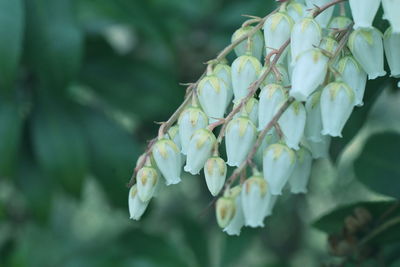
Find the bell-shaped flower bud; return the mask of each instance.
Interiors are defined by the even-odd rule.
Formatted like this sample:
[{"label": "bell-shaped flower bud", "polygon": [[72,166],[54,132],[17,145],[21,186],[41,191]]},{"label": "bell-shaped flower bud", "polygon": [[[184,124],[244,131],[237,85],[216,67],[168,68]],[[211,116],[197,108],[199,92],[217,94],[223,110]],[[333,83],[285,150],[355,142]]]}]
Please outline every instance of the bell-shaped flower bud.
[{"label": "bell-shaped flower bud", "polygon": [[[253,97],[254,98],[251,98],[246,102],[238,113],[234,115],[234,118],[241,117],[249,117],[250,119],[254,124],[255,125],[257,125],[258,121],[258,108],[259,104],[257,99]],[[234,107],[235,108],[240,104],[235,104]]]},{"label": "bell-shaped flower bud", "polygon": [[278,121],[280,127],[284,136],[284,140],[288,147],[296,150],[299,149],[299,144],[303,136],[306,122],[306,111],[304,106],[301,102],[295,101],[288,108],[282,115]]},{"label": "bell-shaped flower bud", "polygon": [[[260,60],[263,52],[264,42],[263,33],[259,30],[257,30],[254,35],[253,34],[249,41],[247,38],[241,42],[234,48],[235,54],[236,52],[237,57],[239,57],[246,54],[246,52],[250,52],[250,54],[259,60]],[[252,31],[255,28],[252,26],[246,26],[240,28],[234,32],[231,39],[232,43],[236,41],[236,40]]]},{"label": "bell-shaped flower bud", "polygon": [[[327,9],[316,17],[316,19],[319,24],[322,28],[326,28],[326,27],[329,23],[332,17],[334,9],[334,6],[331,7]],[[314,9],[317,5],[317,7],[321,7],[331,2],[331,0],[306,0],[307,7],[310,9]]]},{"label": "bell-shaped flower bud", "polygon": [[297,101],[306,101],[309,95],[313,93],[323,82],[325,78],[327,72],[328,66],[328,62],[329,58],[322,53],[320,49],[311,49],[299,55],[293,70],[292,79],[292,88],[290,91],[290,96],[294,97]]},{"label": "bell-shaped flower bud", "polygon": [[158,173],[156,169],[151,167],[142,167],[138,172],[136,177],[137,183],[137,187],[138,195],[140,199],[142,202],[146,202],[150,200],[153,196],[159,179],[159,177]]},{"label": "bell-shaped flower bud", "polygon": [[348,84],[350,88],[352,88],[355,94],[355,106],[363,106],[363,99],[366,86],[367,79],[367,75],[355,59],[351,56],[347,56],[340,59],[339,63],[337,68],[344,82]]},{"label": "bell-shaped flower bud", "polygon": [[297,158],[295,167],[289,179],[289,182],[291,193],[296,194],[303,193],[307,193],[307,187],[311,172],[312,162],[312,157],[311,153],[307,148],[301,147],[296,153]]},{"label": "bell-shaped flower bud", "polygon": [[195,131],[207,127],[208,123],[208,118],[206,114],[199,108],[195,107],[189,107],[182,112],[178,120],[179,132],[182,153],[185,155],[187,154],[187,150],[191,137]]},{"label": "bell-shaped flower bud", "polygon": [[322,133],[321,135],[322,127],[321,111],[320,102],[321,90],[318,90],[312,94],[307,100],[306,104],[305,105],[307,117],[304,134],[306,139],[315,142],[320,142],[322,139]]},{"label": "bell-shaped flower bud", "polygon": [[231,71],[231,67],[228,65],[224,63],[218,63],[213,69],[213,71],[214,75],[221,79],[226,83],[227,87],[227,106],[231,103],[233,95],[232,82]]},{"label": "bell-shaped flower bud", "polygon": [[390,27],[386,31],[384,35],[384,45],[386,56],[391,72],[391,76],[394,77],[400,77],[400,33],[393,33],[392,29],[394,28]]},{"label": "bell-shaped flower bud", "polygon": [[222,197],[217,200],[216,205],[216,216],[218,224],[221,228],[224,228],[228,226],[231,222],[237,210],[235,201],[233,198],[229,197]]},{"label": "bell-shaped flower bud", "polygon": [[335,137],[342,137],[341,133],[344,126],[351,114],[354,106],[355,95],[353,91],[346,83],[342,82],[332,82],[325,87],[322,92],[321,97],[321,115],[322,119],[323,129],[321,133],[324,135],[329,135]]},{"label": "bell-shaped flower bud", "polygon": [[329,151],[331,140],[331,136],[327,135],[322,135],[321,133],[321,140],[319,141],[307,140],[307,144],[309,149],[310,149],[312,156],[315,159],[324,158],[328,158],[329,156]]},{"label": "bell-shaped flower bud", "polygon": [[287,182],[294,168],[296,161],[296,156],[294,151],[289,148],[285,145],[281,144],[273,144],[268,146],[264,152],[263,161],[263,170],[264,178],[268,182],[270,187],[270,191],[272,195],[281,195],[283,188]]},{"label": "bell-shaped flower bud", "polygon": [[[283,65],[281,64],[276,64],[275,66],[278,72],[276,75],[273,71],[270,72],[261,84],[261,88],[265,87],[267,85],[272,83],[281,84],[285,87],[290,85],[290,79],[287,71]],[[265,65],[262,69],[260,75],[261,76],[264,72],[268,70],[269,65]]]},{"label": "bell-shaped flower bud", "polygon": [[170,127],[165,137],[165,138],[170,139],[177,145],[180,150],[182,146],[181,144],[181,140],[179,134],[179,126],[177,125],[173,125],[175,126]]},{"label": "bell-shaped flower bud", "polygon": [[232,79],[232,84],[234,96],[234,101],[237,103],[242,99],[249,93],[249,89],[250,85],[258,79],[262,66],[259,60],[252,56],[248,55],[244,55],[237,58],[233,61],[231,69]]},{"label": "bell-shaped flower bud", "polygon": [[184,168],[185,171],[190,173],[193,175],[199,174],[200,170],[204,167],[205,163],[209,157],[211,157],[213,146],[215,145],[216,139],[213,133],[207,129],[200,129],[195,132],[191,138],[189,144],[187,152],[187,157],[186,164]]},{"label": "bell-shaped flower bud", "polygon": [[210,157],[206,162],[204,168],[204,173],[207,186],[211,194],[214,196],[218,195],[218,194],[222,188],[225,182],[227,171],[227,167],[225,162],[222,158],[218,157]]},{"label": "bell-shaped flower bud", "polygon": [[349,27],[352,22],[353,21],[349,18],[344,16],[337,16],[339,17],[334,17],[331,21],[328,26],[328,28],[333,30],[340,29],[344,29],[348,27]]},{"label": "bell-shaped flower bud", "polygon": [[304,4],[296,2],[293,1],[288,4],[286,9],[287,13],[292,19],[295,23],[302,19],[305,16],[306,8]]},{"label": "bell-shaped flower bud", "polygon": [[145,211],[148,205],[149,201],[145,202],[141,201],[138,194],[137,185],[133,185],[130,189],[129,191],[128,202],[129,211],[130,215],[130,219],[137,220],[139,220]]},{"label": "bell-shaped flower bud", "polygon": [[354,22],[354,29],[363,28],[372,28],[372,23],[380,5],[381,0],[349,0],[350,7]]},{"label": "bell-shaped flower bud", "polygon": [[[285,12],[278,12],[269,16],[266,20],[263,27],[264,32],[264,36],[266,51],[266,55],[268,55],[272,52],[281,48],[281,47],[290,37],[291,30],[294,23],[291,17]],[[273,59],[273,57],[270,58]]]},{"label": "bell-shaped flower bud", "polygon": [[389,21],[393,29],[393,33],[400,34],[400,19],[399,15],[400,9],[400,1],[398,0],[382,0],[383,9],[385,14],[385,18]]},{"label": "bell-shaped flower bud", "polygon": [[243,212],[245,220],[245,225],[252,227],[263,227],[264,225],[263,221],[265,217],[267,206],[268,208],[268,200],[271,199],[267,196],[270,195],[267,183],[263,178],[261,174],[256,174],[245,181],[242,188],[241,197]]},{"label": "bell-shaped flower bud", "polygon": [[228,123],[225,134],[225,139],[227,158],[227,164],[230,166],[239,166],[245,160],[248,153],[251,149],[255,142],[257,135],[257,131],[255,126],[248,117],[240,117],[234,119]]},{"label": "bell-shaped flower bud", "polygon": [[319,45],[322,37],[322,32],[320,27],[318,23],[314,19],[309,17],[305,17],[296,23],[293,27],[291,34],[291,45],[290,43],[292,60],[291,64],[294,64],[300,54]]},{"label": "bell-shaped flower bud", "polygon": [[323,37],[320,44],[320,48],[325,51],[330,52],[328,53],[334,54],[336,50],[338,47],[338,43],[334,38],[327,36],[325,37]]},{"label": "bell-shaped flower bud", "polygon": [[285,88],[281,85],[277,84],[267,84],[261,91],[259,96],[260,100],[259,99],[258,120],[258,128],[261,132],[272,119],[275,115],[279,109],[284,103],[287,99],[287,92]]},{"label": "bell-shaped flower bud", "polygon": [[369,29],[358,29],[352,32],[349,38],[348,46],[355,58],[360,64],[365,71],[367,72],[369,79],[374,79],[381,76],[383,76],[387,73],[384,70],[384,62],[382,34],[380,31],[374,28]]},{"label": "bell-shaped flower bud", "polygon": [[262,165],[263,159],[263,153],[264,151],[269,145],[274,144],[280,141],[280,140],[275,128],[272,128],[270,132],[266,134],[262,141],[261,145],[257,148],[257,151],[254,157],[254,160],[257,165]]},{"label": "bell-shaped flower bud", "polygon": [[197,93],[199,101],[204,111],[210,119],[210,123],[214,122],[223,117],[227,106],[228,92],[228,85],[221,79],[214,75],[208,75],[202,79],[198,85],[197,89]]},{"label": "bell-shaped flower bud", "polygon": [[234,200],[236,208],[235,213],[231,221],[230,222],[223,230],[225,232],[229,235],[239,235],[244,224],[244,218],[241,199],[241,188],[240,186],[236,186],[229,190],[229,192],[224,196],[230,198]]},{"label": "bell-shaped flower bud", "polygon": [[181,165],[182,167],[181,159],[182,161],[181,155],[179,149],[175,143],[171,140],[165,139],[160,139],[154,144],[152,153],[157,166],[163,176],[166,180],[166,185],[176,184],[181,181],[180,174],[181,176]]}]

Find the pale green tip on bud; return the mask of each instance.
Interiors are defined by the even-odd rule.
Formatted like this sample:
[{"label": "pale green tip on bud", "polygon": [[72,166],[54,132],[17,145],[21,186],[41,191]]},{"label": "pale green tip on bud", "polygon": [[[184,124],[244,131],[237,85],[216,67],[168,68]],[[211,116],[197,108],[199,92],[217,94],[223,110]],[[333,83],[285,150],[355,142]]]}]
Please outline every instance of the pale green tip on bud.
[{"label": "pale green tip on bud", "polygon": [[302,3],[298,3],[293,1],[291,1],[287,6],[286,10],[288,14],[292,19],[295,22],[297,22],[304,17],[306,12],[305,13],[306,8]]},{"label": "pale green tip on bud", "polygon": [[181,181],[180,174],[181,176],[181,165],[182,167],[181,159],[182,161],[181,155],[179,149],[175,143],[171,140],[165,139],[161,139],[156,142],[153,147],[153,156],[158,168],[166,180],[166,185],[176,184]]},{"label": "pale green tip on bud", "polygon": [[149,167],[143,167],[138,171],[136,179],[137,183],[137,189],[139,197],[141,201],[146,202],[150,200],[153,196],[155,192],[157,185],[159,179],[157,170],[155,168]]},{"label": "pale green tip on bud", "polygon": [[227,157],[227,164],[230,166],[239,166],[246,159],[247,155],[254,144],[257,136],[257,131],[255,126],[249,118],[244,117],[240,117],[234,119],[230,121],[226,129],[225,138],[226,149]]},{"label": "pale green tip on bud", "polygon": [[236,212],[236,205],[234,199],[229,197],[222,197],[217,200],[216,205],[216,214],[218,225],[222,228],[223,228],[227,227],[232,220]]},{"label": "pale green tip on bud", "polygon": [[227,167],[225,162],[222,158],[218,157],[210,157],[206,162],[204,168],[204,173],[207,186],[211,194],[214,196],[218,195],[222,188],[225,182],[227,171]]},{"label": "pale green tip on bud", "polygon": [[232,82],[231,71],[231,67],[228,65],[224,63],[218,63],[213,69],[213,71],[214,75],[221,79],[226,83],[227,87],[227,100],[226,107],[228,107],[232,100],[233,95]]},{"label": "pale green tip on bud", "polygon": [[288,16],[286,12],[277,12],[267,17],[263,27],[264,32],[264,36],[266,51],[266,56],[274,50],[278,50],[290,37],[290,35],[294,22],[290,16]]},{"label": "pale green tip on bud", "polygon": [[342,82],[334,82],[327,85],[323,90],[321,96],[321,115],[323,127],[322,134],[325,135],[329,135],[333,137],[342,137],[341,133],[344,126],[351,114],[354,106],[354,102],[355,96],[353,90],[346,84]]},{"label": "pale green tip on bud", "polygon": [[309,150],[303,147],[301,147],[296,153],[297,158],[295,167],[289,179],[290,190],[294,194],[307,193],[307,187],[311,172],[312,162],[312,156]]},{"label": "pale green tip on bud", "polygon": [[149,202],[143,202],[139,197],[136,184],[135,186],[134,184],[130,189],[129,191],[128,202],[130,217],[130,219],[137,220],[139,220],[145,211],[147,207]]},{"label": "pale green tip on bud", "polygon": [[213,146],[215,145],[216,139],[213,133],[206,129],[200,129],[195,132],[191,138],[188,148],[187,153],[187,157],[186,164],[184,168],[185,171],[190,173],[193,175],[199,174],[200,170],[204,167],[206,160],[211,157]]},{"label": "pale green tip on bud", "polygon": [[263,170],[264,178],[270,186],[270,191],[272,195],[281,195],[283,188],[287,182],[295,166],[296,160],[296,156],[294,151],[289,148],[285,145],[281,144],[273,144],[266,148],[264,152],[263,161]]},{"label": "pale green tip on bud", "polygon": [[258,117],[258,131],[262,131],[272,119],[276,113],[283,104],[287,99],[287,91],[282,85],[276,84],[267,84],[261,91],[259,97],[260,98],[259,102]]},{"label": "pale green tip on bud", "polygon": [[[264,40],[263,35],[259,29],[250,39],[250,43],[249,44],[247,39],[246,39],[239,43],[234,49],[235,52],[238,57],[246,54],[247,51],[250,51],[250,54],[259,60],[260,60],[262,55],[264,44]],[[254,27],[252,26],[247,26],[237,29],[232,36],[232,43],[244,35],[248,34],[248,33],[254,29]]]},{"label": "pale green tip on bud", "polygon": [[352,22],[353,21],[349,18],[344,16],[337,16],[339,17],[334,17],[329,24],[328,28],[333,29],[344,29],[348,27]]},{"label": "pale green tip on bud", "polygon": [[[234,118],[243,117],[249,117],[249,119],[255,124],[253,125],[257,125],[258,121],[258,109],[259,103],[257,99],[253,97],[254,98],[250,98],[244,105],[237,114],[234,115]],[[236,104],[233,106],[233,110],[234,109],[240,104]]]},{"label": "pale green tip on bud", "polygon": [[352,32],[349,38],[348,46],[354,56],[368,75],[369,79],[374,79],[381,76],[383,76],[387,73],[384,70],[384,56],[382,36],[381,32],[375,28],[368,29],[364,28],[360,28]]},{"label": "pale green tip on bud", "polygon": [[189,107],[182,112],[180,116],[178,121],[179,133],[180,141],[182,149],[182,154],[187,155],[187,150],[191,137],[196,130],[202,129],[208,126],[208,118],[206,114],[199,108],[195,107]]}]

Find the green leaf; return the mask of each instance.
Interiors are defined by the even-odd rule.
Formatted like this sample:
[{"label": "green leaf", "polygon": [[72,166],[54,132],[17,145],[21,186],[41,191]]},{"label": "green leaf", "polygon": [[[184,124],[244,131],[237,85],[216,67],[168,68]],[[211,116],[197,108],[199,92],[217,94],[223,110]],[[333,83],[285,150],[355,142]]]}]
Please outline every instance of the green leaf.
[{"label": "green leaf", "polygon": [[10,177],[14,176],[16,164],[21,135],[23,121],[22,116],[19,111],[18,105],[15,101],[12,100],[8,101],[0,101],[0,153],[1,157],[0,164],[0,177]]},{"label": "green leaf", "polygon": [[[377,220],[382,214],[396,203],[395,201],[382,201],[378,202],[361,202],[342,206],[324,215],[313,223],[313,226],[318,229],[329,234],[339,233],[343,227],[345,218],[350,215],[354,214],[354,209],[360,207],[367,209],[371,214],[373,220]],[[391,216],[400,215],[400,210],[396,210]]]},{"label": "green leaf", "polygon": [[48,89],[55,90],[55,89],[62,90],[74,79],[78,72],[80,67],[82,53],[83,37],[81,30],[78,26],[74,17],[73,1],[69,0],[31,0],[27,2],[27,41],[28,45],[27,47],[28,57],[32,66],[43,83]]},{"label": "green leaf", "polygon": [[136,162],[137,157],[141,151],[131,135],[118,124],[104,116],[102,113],[87,109],[82,108],[81,113],[81,119],[84,131],[89,141],[90,156],[90,161],[91,169],[107,192],[110,196],[110,200],[121,206],[126,207],[127,203],[127,196],[128,190],[125,186],[129,180]]},{"label": "green leaf", "polygon": [[355,108],[350,118],[346,124],[342,134],[344,138],[333,138],[332,143],[330,149],[330,153],[332,160],[336,161],[344,149],[352,140],[363,126],[367,120],[369,113],[375,102],[386,87],[391,86],[395,86],[394,79],[390,79],[386,77],[381,77],[374,80],[369,80],[365,91],[364,100],[364,106]]},{"label": "green leaf", "polygon": [[0,0],[0,37],[1,35],[0,44],[0,90],[9,90],[12,88],[12,84],[15,78],[18,65],[22,49],[22,43],[24,27],[24,17],[23,0]]},{"label": "green leaf", "polygon": [[35,155],[40,166],[47,175],[58,181],[70,192],[75,194],[79,194],[84,176],[87,175],[88,156],[87,151],[86,142],[76,118],[72,116],[73,109],[67,103],[60,101],[40,99],[33,113],[31,124],[31,136]]},{"label": "green leaf", "polygon": [[367,140],[361,153],[354,163],[356,177],[371,190],[379,193],[397,198],[400,198],[400,156],[399,152],[400,146],[400,134],[391,132],[381,133],[373,135]]}]

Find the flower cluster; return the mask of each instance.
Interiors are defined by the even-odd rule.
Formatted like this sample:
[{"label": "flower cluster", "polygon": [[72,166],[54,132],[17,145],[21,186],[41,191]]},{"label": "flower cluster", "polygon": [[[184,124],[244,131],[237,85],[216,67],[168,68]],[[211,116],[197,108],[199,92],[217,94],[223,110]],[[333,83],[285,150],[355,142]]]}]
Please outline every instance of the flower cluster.
[{"label": "flower cluster", "polygon": [[[275,202],[287,186],[293,194],[306,193],[313,160],[328,156],[331,137],[341,137],[343,129],[355,106],[362,106],[367,80],[386,75],[384,68],[384,53],[393,77],[400,77],[400,20],[397,14],[400,9],[400,0],[349,0],[353,20],[346,16],[344,5],[348,4],[343,0],[306,0],[306,4],[291,0],[282,2],[278,9],[264,18],[254,18],[245,22],[232,36],[232,43],[214,60],[209,61],[207,69],[199,81],[189,86],[185,101],[169,120],[160,127],[158,138],[150,142],[147,151],[138,161],[129,195],[130,218],[138,220],[144,212],[150,200],[156,193],[161,183],[172,185],[180,182],[182,170],[194,175],[204,173],[205,181],[211,194],[217,198],[215,208],[218,225],[229,235],[238,235],[243,226],[262,227],[267,216],[271,215]],[[391,25],[383,34],[371,24],[382,2],[385,16]],[[233,50],[237,57],[231,64],[224,57]],[[338,3],[342,5],[340,16],[333,17],[333,10]],[[230,167],[233,171],[231,177],[226,177]],[[225,152],[221,151],[224,143]]]}]

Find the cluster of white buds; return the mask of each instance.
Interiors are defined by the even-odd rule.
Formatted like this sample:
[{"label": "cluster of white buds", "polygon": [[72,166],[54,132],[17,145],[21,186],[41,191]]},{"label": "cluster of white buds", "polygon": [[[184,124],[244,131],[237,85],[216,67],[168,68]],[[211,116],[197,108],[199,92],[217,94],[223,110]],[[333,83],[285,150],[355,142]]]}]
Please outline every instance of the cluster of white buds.
[{"label": "cluster of white buds", "polygon": [[[129,196],[129,207],[132,219],[138,220],[145,210],[151,198],[156,195],[163,176],[167,186],[181,182],[181,169],[193,175],[200,174],[203,168],[206,184],[212,196],[216,196],[216,217],[219,225],[228,235],[238,235],[243,226],[262,227],[266,217],[270,216],[278,197],[288,191],[294,194],[307,193],[313,160],[328,157],[331,137],[342,137],[342,132],[355,106],[362,106],[367,80],[385,75],[384,62],[385,53],[392,77],[400,78],[400,20],[397,14],[400,10],[400,0],[308,0],[304,1],[289,0],[281,2],[280,8],[264,18],[253,18],[247,21],[232,35],[232,44],[222,51],[216,59],[209,61],[207,69],[199,81],[190,85],[184,102],[171,118],[160,127],[158,138],[151,142],[146,152],[138,162]],[[383,35],[372,23],[382,1],[386,19],[391,25]],[[233,49],[237,57],[231,64],[224,58]],[[333,10],[338,4],[342,5],[340,16],[333,17]],[[352,18],[345,14],[345,5],[350,5]],[[226,155],[220,149],[224,140]],[[229,168],[234,171],[228,178]]]}]

